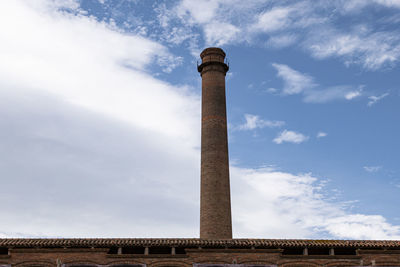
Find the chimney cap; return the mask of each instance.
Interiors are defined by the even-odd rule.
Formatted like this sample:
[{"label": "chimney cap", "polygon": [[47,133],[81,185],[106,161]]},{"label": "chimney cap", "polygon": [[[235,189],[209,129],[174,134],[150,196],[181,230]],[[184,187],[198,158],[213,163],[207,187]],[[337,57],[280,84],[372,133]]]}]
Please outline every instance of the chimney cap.
[{"label": "chimney cap", "polygon": [[221,48],[215,47],[210,47],[205,49],[201,52],[200,57],[203,59],[206,55],[215,54],[222,56],[224,59],[226,55],[225,53]]}]

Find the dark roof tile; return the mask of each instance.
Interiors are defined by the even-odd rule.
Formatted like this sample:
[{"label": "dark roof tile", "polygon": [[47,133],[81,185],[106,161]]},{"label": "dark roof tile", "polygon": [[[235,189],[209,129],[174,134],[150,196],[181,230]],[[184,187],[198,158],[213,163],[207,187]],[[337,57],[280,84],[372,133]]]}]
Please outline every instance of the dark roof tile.
[{"label": "dark roof tile", "polygon": [[188,239],[182,238],[171,239],[167,238],[114,238],[102,239],[98,238],[74,239],[49,239],[45,238],[39,239],[31,239],[12,238],[8,239],[0,239],[0,247],[76,247],[101,247],[124,246],[196,246],[229,247],[233,246],[238,247],[250,247],[248,246],[261,247],[265,246],[274,247],[335,247],[377,248],[400,248],[400,241],[376,240],[317,240],[295,239],[240,239],[218,240],[197,239],[193,238]]}]

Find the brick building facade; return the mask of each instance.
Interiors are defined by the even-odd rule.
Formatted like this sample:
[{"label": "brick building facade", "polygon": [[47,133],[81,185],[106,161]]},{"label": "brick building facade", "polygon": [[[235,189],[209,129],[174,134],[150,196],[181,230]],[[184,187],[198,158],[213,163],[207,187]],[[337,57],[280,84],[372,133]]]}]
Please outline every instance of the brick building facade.
[{"label": "brick building facade", "polygon": [[1,239],[0,244],[0,266],[23,267],[140,267],[191,267],[203,267],[210,265],[214,267],[230,267],[271,266],[294,267],[311,266],[400,266],[400,241],[359,241],[329,240],[279,240],[257,239],[228,239],[220,240],[198,239]]}]

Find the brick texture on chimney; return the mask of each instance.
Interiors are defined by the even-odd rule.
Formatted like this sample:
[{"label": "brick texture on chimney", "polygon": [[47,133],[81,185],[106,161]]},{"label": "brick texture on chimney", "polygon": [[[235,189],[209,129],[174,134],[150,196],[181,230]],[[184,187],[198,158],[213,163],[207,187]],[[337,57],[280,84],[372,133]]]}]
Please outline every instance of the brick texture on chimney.
[{"label": "brick texture on chimney", "polygon": [[222,49],[212,47],[204,50],[201,54],[202,63],[198,66],[198,70],[201,74],[202,80],[202,117],[201,140],[201,197],[200,220],[200,238],[209,239],[232,239],[232,233],[230,192],[228,146],[227,133],[226,108],[225,85],[225,75],[229,68],[224,62],[225,54]]}]

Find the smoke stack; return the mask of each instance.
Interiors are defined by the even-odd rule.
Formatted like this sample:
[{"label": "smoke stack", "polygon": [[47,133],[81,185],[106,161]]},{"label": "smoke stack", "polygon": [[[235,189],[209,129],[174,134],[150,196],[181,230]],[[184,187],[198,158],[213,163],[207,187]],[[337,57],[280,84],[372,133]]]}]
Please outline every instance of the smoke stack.
[{"label": "smoke stack", "polygon": [[228,144],[227,135],[226,106],[225,89],[225,77],[229,67],[224,61],[226,53],[221,49],[212,47],[204,50],[200,55],[202,61],[198,68],[202,78],[202,117],[201,140],[201,196],[200,219],[200,238],[209,239],[232,239],[232,233],[229,172]]}]

